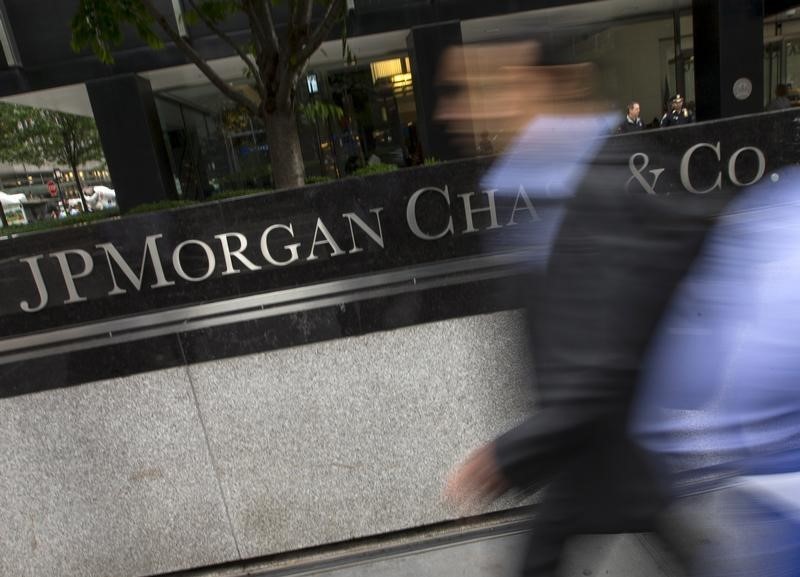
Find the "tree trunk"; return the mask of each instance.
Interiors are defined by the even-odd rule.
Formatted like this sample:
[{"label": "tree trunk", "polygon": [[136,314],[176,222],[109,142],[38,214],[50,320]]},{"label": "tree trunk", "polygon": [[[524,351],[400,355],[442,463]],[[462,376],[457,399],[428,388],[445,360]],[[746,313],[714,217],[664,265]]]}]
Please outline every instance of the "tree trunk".
[{"label": "tree trunk", "polygon": [[305,184],[305,173],[296,118],[292,112],[275,111],[271,113],[265,113],[263,117],[266,131],[266,137],[269,148],[273,181],[275,188],[285,188],[300,187]]},{"label": "tree trunk", "polygon": [[79,177],[79,172],[77,168],[74,164],[71,164],[72,171],[74,178],[75,183],[76,183],[84,214],[89,212],[87,204],[83,193],[81,181]]},{"label": "tree trunk", "polygon": [[0,204],[0,220],[2,223],[3,228],[8,228],[9,224],[7,218],[5,214],[5,209],[1,202]]}]

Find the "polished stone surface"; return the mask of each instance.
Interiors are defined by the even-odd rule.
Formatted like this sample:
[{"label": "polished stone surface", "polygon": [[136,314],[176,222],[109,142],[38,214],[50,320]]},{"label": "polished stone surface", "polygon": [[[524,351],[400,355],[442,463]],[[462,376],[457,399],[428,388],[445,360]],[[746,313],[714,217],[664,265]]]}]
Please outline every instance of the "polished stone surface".
[{"label": "polished stone surface", "polygon": [[[451,318],[518,308],[522,305],[522,299],[516,290],[518,283],[517,278],[500,278],[486,281],[468,282],[425,290],[408,290],[392,296],[366,298],[331,306],[312,308],[291,313],[231,324],[227,324],[196,331],[180,333],[179,337],[186,360],[189,364],[352,336],[393,329]],[[2,383],[2,368],[0,368],[0,383]]]},{"label": "polished stone surface", "polygon": [[[527,544],[528,535],[518,533],[453,542],[446,545],[420,549],[395,555],[351,562],[345,566],[301,572],[310,577],[412,577],[425,576],[448,577],[516,577],[519,573],[519,566]],[[600,535],[582,536],[568,544],[559,575],[567,577],[684,577],[683,573],[678,565],[652,536],[644,534],[625,535]],[[253,577],[269,577],[275,573],[257,572]],[[290,571],[283,571],[283,575],[301,574]]]},{"label": "polished stone surface", "polygon": [[[419,200],[420,226],[426,228],[446,226],[451,212],[457,229],[464,229],[458,193],[476,190],[487,160],[470,160],[364,178],[351,178],[327,184],[209,203],[188,208],[145,215],[138,215],[78,228],[26,235],[0,244],[0,274],[5,289],[0,300],[0,336],[23,334],[31,331],[256,293],[478,253],[480,249],[479,233],[435,241],[421,240],[412,234],[406,222],[406,203],[418,187],[448,187],[449,201],[434,191]],[[110,294],[115,284],[104,252],[97,244],[112,243],[137,277],[140,273],[147,236],[161,235],[155,242],[167,285],[153,288],[158,279],[151,261],[143,269],[141,290],[135,289],[114,263],[113,275],[126,294]],[[185,240],[203,242],[212,252],[214,261],[207,279],[188,281],[175,269],[174,250]],[[76,293],[87,301],[66,303],[69,297],[58,260],[50,255],[56,251],[82,249],[92,257],[93,271],[88,276],[75,278]],[[180,251],[183,272],[193,279],[202,279],[210,261],[196,242]],[[26,300],[33,308],[40,302],[30,267],[18,259],[40,256],[37,262],[48,291],[49,302],[41,311],[24,313],[19,305]],[[257,270],[232,257],[233,274],[228,272],[222,241],[216,235],[243,234],[248,245],[240,252]],[[267,262],[261,247],[262,234],[272,225],[282,226],[268,234],[269,253],[278,262],[290,260],[294,249],[297,253],[296,261],[280,266]],[[347,218],[343,214],[355,214],[383,241],[383,247]],[[84,263],[73,254],[69,262],[78,276]],[[241,247],[239,237],[228,237],[229,250],[235,252]]]},{"label": "polished stone surface", "polygon": [[516,313],[506,312],[451,320],[190,366],[189,371],[197,396],[243,558],[247,558],[419,526],[454,518],[455,514],[442,503],[441,492],[446,472],[471,450],[521,420],[530,409],[528,372],[520,335],[521,323]]},{"label": "polished stone surface", "polygon": [[[194,304],[222,303],[235,307],[237,297],[260,295],[341,279],[373,279],[380,273],[474,257],[531,243],[521,226],[507,226],[513,198],[499,193],[495,200],[500,228],[491,229],[486,196],[479,182],[493,158],[481,158],[402,170],[392,173],[209,203],[204,205],[0,241],[0,396],[9,396],[178,365],[269,350],[418,323],[511,308],[520,304],[512,300],[493,307],[485,305],[498,291],[478,277],[485,269],[475,268],[476,278],[459,280],[449,288],[422,291],[410,286],[406,295],[363,294],[354,300],[333,305],[305,300],[288,313],[240,323],[234,309],[201,330],[184,331],[177,322],[157,335],[146,331],[158,318],[137,325],[138,315],[191,309]],[[598,183],[609,193],[649,195],[679,216],[674,227],[678,234],[694,229],[699,235],[742,184],[758,178],[779,181],[781,167],[796,160],[800,137],[800,111],[788,111],[611,137],[587,170],[582,187]],[[107,320],[129,323],[114,333],[93,333],[93,341],[71,352],[48,341],[50,330],[67,326],[85,328],[88,323]],[[137,277],[140,271],[146,238],[155,236],[166,286],[152,287],[159,278],[150,260],[141,271],[141,291],[115,265],[109,264],[98,244],[113,243]],[[35,364],[51,362],[70,368],[51,379],[46,371],[28,371],[35,376],[17,381],[30,363],[5,353],[2,339],[36,334],[37,342],[24,350],[36,355]],[[69,256],[78,295],[87,301],[64,304],[69,295],[55,251],[85,249],[95,270],[81,277],[82,260],[76,253]],[[50,301],[40,312],[26,313],[20,309],[21,301],[38,302],[31,270],[18,259],[37,256]],[[451,221],[453,233],[427,240],[413,234],[408,219],[410,201],[419,190],[429,189],[417,198],[416,215],[420,232],[446,232]],[[262,233],[274,225],[268,241],[271,259],[288,259],[296,250],[297,260],[284,266],[268,263],[261,246]],[[529,219],[532,228],[546,225],[546,201],[536,197],[540,221],[521,211],[515,217]],[[475,232],[467,232],[464,196],[473,193]],[[222,234],[230,234],[228,252],[242,252],[227,265]],[[348,219],[357,214],[382,244]],[[114,284],[110,270],[125,294],[108,294]],[[92,364],[82,362],[87,354],[103,360]],[[722,190],[705,193],[718,179]]]},{"label": "polished stone surface", "polygon": [[0,400],[0,575],[27,577],[130,577],[158,574],[188,567],[219,563],[239,558],[189,380],[184,369],[173,369],[43,393]]},{"label": "polished stone surface", "polygon": [[99,346],[89,349],[50,355],[44,358],[27,359],[0,365],[0,399],[66,387],[141,373],[185,365],[185,357],[178,335],[166,335],[136,341]]},{"label": "polished stone surface", "polygon": [[[496,200],[499,228],[490,228],[489,213],[478,211],[489,203],[480,183],[493,158],[481,158],[444,163],[362,178],[349,178],[331,183],[210,203],[178,210],[124,218],[71,229],[25,235],[0,244],[0,335],[9,336],[90,321],[305,285],[311,283],[478,254],[515,229],[507,225],[515,199],[499,193]],[[795,162],[800,139],[797,122],[800,112],[793,110],[610,137],[587,169],[584,186],[606,177],[610,165],[621,167],[603,187],[624,194],[655,194],[679,211],[715,213],[715,196],[725,199],[756,178],[771,178],[781,167]],[[127,294],[108,295],[114,285],[106,258],[97,245],[112,242],[138,276],[146,236],[158,234],[160,260],[170,285],[152,288],[156,278],[152,266],[145,267],[142,290],[138,291],[116,271]],[[77,293],[88,301],[63,304],[69,297],[58,262],[50,253],[76,249],[86,250],[95,268],[89,276],[76,278]],[[18,259],[37,256],[51,298],[46,307],[35,313],[23,313],[20,308],[21,300],[37,301],[30,269]],[[227,267],[222,241],[215,236],[230,233],[243,234],[248,244],[241,252],[258,270],[249,269],[234,257],[233,270]],[[283,266],[270,263],[261,251],[262,233],[275,224],[293,229],[274,228],[269,237],[269,250],[275,260],[288,260],[296,249],[298,259]],[[181,249],[180,259],[188,280],[180,276],[173,263],[174,250],[186,240],[203,242],[215,259],[212,267],[198,242]],[[419,230],[432,238],[424,239],[413,233],[408,217],[411,198],[426,187],[413,206]],[[468,232],[464,195],[471,195],[475,231]],[[357,215],[381,240],[383,246],[350,220],[345,214]],[[229,250],[238,251],[239,237],[230,237]],[[82,263],[76,255],[71,256],[75,272],[82,270]],[[719,176],[721,194],[704,192],[713,188]],[[762,168],[754,146],[764,155]],[[325,226],[325,235],[318,227],[318,218]]]},{"label": "polished stone surface", "polygon": [[404,292],[395,295],[370,298],[315,308],[308,304],[305,310],[166,335],[113,343],[49,355],[45,357],[0,364],[0,398],[10,397],[144,372],[300,345],[463,316],[519,308],[522,302],[515,279],[507,277]]}]

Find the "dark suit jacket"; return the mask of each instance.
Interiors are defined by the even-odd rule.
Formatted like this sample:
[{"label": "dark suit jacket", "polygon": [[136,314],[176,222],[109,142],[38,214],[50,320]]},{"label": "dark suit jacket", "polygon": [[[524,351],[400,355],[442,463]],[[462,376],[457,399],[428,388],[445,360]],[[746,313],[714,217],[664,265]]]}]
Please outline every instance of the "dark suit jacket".
[{"label": "dark suit jacket", "polygon": [[626,117],[618,128],[618,133],[622,133],[637,132],[643,130],[643,125],[642,120],[638,118],[632,122]]},{"label": "dark suit jacket", "polygon": [[496,457],[506,477],[519,489],[528,489],[552,480],[551,495],[560,493],[559,501],[572,503],[576,532],[622,532],[644,530],[661,504],[656,483],[627,434],[629,414],[646,346],[675,288],[699,250],[710,221],[704,208],[687,210],[686,199],[624,193],[628,155],[600,154],[574,197],[569,200],[545,276],[527,287],[530,298],[527,310],[539,409],[526,421],[496,440]]}]

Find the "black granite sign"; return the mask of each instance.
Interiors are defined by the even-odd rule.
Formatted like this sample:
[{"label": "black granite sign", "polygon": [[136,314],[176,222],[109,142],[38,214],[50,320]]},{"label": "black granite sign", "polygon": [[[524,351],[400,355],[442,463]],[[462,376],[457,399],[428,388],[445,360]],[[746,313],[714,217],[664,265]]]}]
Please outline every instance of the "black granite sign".
[{"label": "black granite sign", "polygon": [[[102,337],[139,331],[138,341],[176,332],[175,325],[203,318],[204,328],[220,326],[258,317],[252,312],[313,297],[320,306],[326,296],[368,287],[386,290],[394,284],[436,276],[460,274],[518,262],[506,255],[529,249],[523,235],[507,233],[525,228],[543,226],[544,202],[521,185],[502,195],[480,184],[493,159],[475,159],[399,171],[393,173],[235,199],[149,215],[131,216],[76,228],[20,236],[0,242],[0,360],[25,361],[27,352],[52,341],[44,335],[58,331],[58,344],[90,339],[89,345],[102,342]],[[800,113],[791,111],[610,137],[584,177],[584,185],[606,179],[603,187],[619,194],[654,195],[682,210],[710,216],[738,189],[763,181],[779,181],[781,167],[797,162]],[[486,246],[500,257],[487,260]],[[393,273],[411,270],[412,276]],[[155,330],[170,323],[171,329]]]}]

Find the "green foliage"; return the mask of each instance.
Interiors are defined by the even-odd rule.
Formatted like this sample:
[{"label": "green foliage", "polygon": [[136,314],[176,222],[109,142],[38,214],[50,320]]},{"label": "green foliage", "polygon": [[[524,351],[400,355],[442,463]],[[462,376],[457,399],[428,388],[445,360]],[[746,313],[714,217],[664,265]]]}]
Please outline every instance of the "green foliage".
[{"label": "green foliage", "polygon": [[48,161],[67,165],[70,168],[76,168],[89,161],[103,159],[102,150],[98,133],[93,119],[71,114],[0,102],[0,133],[13,136],[0,140],[0,161],[41,165]]},{"label": "green foliage", "polygon": [[84,225],[98,221],[111,219],[119,217],[119,212],[117,208],[87,213],[82,213],[78,215],[57,219],[50,219],[18,225],[11,226],[7,228],[0,228],[0,236],[35,232]]},{"label": "green foliage", "polygon": [[300,104],[299,109],[300,116],[304,123],[311,124],[318,121],[325,122],[329,119],[338,120],[342,118],[344,114],[343,108],[333,103],[320,101]]},{"label": "green foliage", "polygon": [[366,176],[376,174],[386,173],[395,171],[399,168],[394,164],[378,163],[380,164],[368,165],[358,169],[353,172],[353,176]]},{"label": "green foliage", "polygon": [[262,190],[272,188],[272,174],[271,167],[265,159],[256,154],[252,154],[241,161],[240,168],[238,172],[230,174],[220,179],[220,185],[223,191],[242,189],[258,189]]},{"label": "green foliage", "polygon": [[320,184],[334,181],[336,179],[332,177],[326,176],[321,176],[313,175],[311,176],[306,176],[305,180],[307,185],[316,184]]},{"label": "green foliage", "polygon": [[248,130],[253,119],[253,117],[247,109],[234,103],[221,109],[218,116],[219,121],[227,132],[232,133],[239,133]]},{"label": "green foliage", "polygon": [[189,4],[192,8],[184,13],[185,20],[188,26],[192,26],[198,23],[201,19],[210,21],[214,23],[219,23],[225,20],[226,18],[240,9],[240,3],[229,0],[189,0]]},{"label": "green foliage", "polygon": [[[181,35],[169,2],[152,0],[77,0],[78,7],[72,21],[72,47],[75,52],[88,47],[103,62],[110,64],[114,61],[112,50],[123,42],[125,26],[133,27],[141,39],[155,49],[163,46],[162,36],[168,39],[192,63],[200,70],[221,93],[253,115],[267,116],[278,111],[282,114],[297,112],[297,83],[303,76],[311,56],[330,35],[338,23],[346,24],[347,0],[314,0],[322,11],[305,10],[302,2],[288,2],[289,16],[285,26],[276,29],[273,6],[281,4],[281,0],[184,0],[184,25],[203,24],[238,56],[246,67],[252,93],[245,94],[219,75],[208,63],[187,38]],[[249,24],[251,42],[246,46],[226,32],[222,22],[235,13],[242,13]],[[283,186],[296,184],[296,175],[302,173],[294,160],[291,165],[274,167],[275,184]],[[346,28],[343,28],[343,58],[352,58],[346,43]],[[270,145],[282,144],[282,135],[268,134]],[[309,114],[333,114],[332,109],[314,108]],[[291,145],[299,149],[299,140],[293,137]]]},{"label": "green foliage", "polygon": [[190,206],[197,203],[195,201],[185,200],[162,200],[156,202],[139,205],[130,210],[125,214],[129,215],[156,212],[168,210]]},{"label": "green foliage", "polygon": [[435,157],[431,156],[432,157],[426,157],[424,160],[424,165],[434,165],[439,164],[442,162],[440,160]]},{"label": "green foliage", "polygon": [[0,141],[0,161],[11,163],[27,163],[41,166],[44,162],[40,147],[34,145],[41,127],[31,125],[34,120],[36,109],[8,103],[0,103],[0,133],[3,137]]},{"label": "green foliage", "polygon": [[66,113],[46,110],[41,110],[42,115],[45,120],[45,125],[49,132],[49,137],[44,138],[42,142],[45,148],[43,152],[44,157],[76,168],[82,164],[92,160],[98,160],[103,157],[101,144],[94,119]]},{"label": "green foliage", "polygon": [[102,61],[109,64],[113,62],[112,49],[123,42],[123,25],[128,24],[133,26],[140,38],[153,48],[161,48],[164,44],[152,28],[156,22],[141,0],[81,0],[72,21],[72,37],[71,46],[76,52],[85,47],[89,47]]}]

